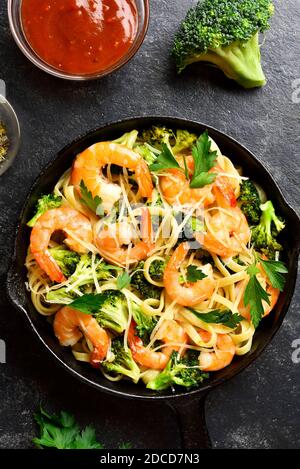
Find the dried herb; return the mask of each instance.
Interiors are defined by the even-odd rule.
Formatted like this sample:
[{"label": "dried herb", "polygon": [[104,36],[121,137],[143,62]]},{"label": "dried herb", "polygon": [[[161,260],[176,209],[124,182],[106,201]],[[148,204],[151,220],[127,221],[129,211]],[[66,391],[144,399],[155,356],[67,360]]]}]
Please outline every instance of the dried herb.
[{"label": "dried herb", "polygon": [[9,144],[9,140],[7,134],[6,128],[3,122],[0,121],[0,162],[4,161],[6,157],[8,150]]}]

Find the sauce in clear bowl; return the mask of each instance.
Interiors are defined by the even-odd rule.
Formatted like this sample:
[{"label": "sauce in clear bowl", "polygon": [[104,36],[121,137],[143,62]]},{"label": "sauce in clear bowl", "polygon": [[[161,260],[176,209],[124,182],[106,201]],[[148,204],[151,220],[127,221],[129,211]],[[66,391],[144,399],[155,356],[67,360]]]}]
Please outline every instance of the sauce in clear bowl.
[{"label": "sauce in clear bowl", "polygon": [[125,65],[136,53],[142,44],[148,28],[149,20],[149,0],[8,0],[8,14],[11,31],[16,43],[27,58],[40,69],[57,77],[72,80],[83,81],[100,78],[113,72]]},{"label": "sauce in clear bowl", "polygon": [[115,64],[127,53],[134,41],[137,31],[137,10],[134,0],[22,0],[21,9],[22,24],[25,36],[29,44],[39,57],[54,68],[73,74],[90,74],[105,70]]}]

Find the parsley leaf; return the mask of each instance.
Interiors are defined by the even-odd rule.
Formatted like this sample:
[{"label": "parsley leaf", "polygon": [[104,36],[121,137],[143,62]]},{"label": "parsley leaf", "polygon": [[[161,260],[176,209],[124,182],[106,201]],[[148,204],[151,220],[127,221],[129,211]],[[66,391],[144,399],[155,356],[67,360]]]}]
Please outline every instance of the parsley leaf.
[{"label": "parsley leaf", "polygon": [[104,448],[103,444],[97,442],[95,430],[92,426],[87,426],[86,428],[82,430],[80,434],[77,435],[75,440],[73,444],[74,445],[74,449],[102,449]]},{"label": "parsley leaf", "polygon": [[103,445],[96,441],[95,430],[89,426],[82,430],[76,422],[74,416],[66,412],[62,411],[59,416],[54,415],[52,416],[40,408],[39,412],[35,415],[35,419],[40,428],[40,438],[34,438],[33,441],[38,448],[45,448],[43,447],[62,449],[102,449]]},{"label": "parsley leaf", "polygon": [[257,278],[257,274],[260,272],[256,265],[255,264],[248,266],[247,272],[250,277],[249,281],[245,290],[244,298],[244,302],[245,306],[250,305],[250,309],[251,319],[253,324],[256,329],[264,315],[264,310],[263,306],[262,301],[266,301],[270,305],[270,301],[268,293],[264,290]]},{"label": "parsley leaf", "polygon": [[129,442],[121,442],[118,448],[118,449],[123,450],[121,449],[125,450],[132,449],[132,444]]},{"label": "parsley leaf", "polygon": [[88,189],[85,184],[83,180],[80,182],[81,198],[82,203],[88,207],[91,211],[95,212],[98,216],[102,216],[104,215],[104,211],[102,203],[102,199],[99,196],[93,197],[92,193]]},{"label": "parsley leaf", "polygon": [[196,145],[192,149],[192,154],[194,162],[194,174],[190,186],[192,188],[201,188],[207,185],[213,183],[217,175],[218,174],[208,172],[215,166],[217,158],[217,151],[211,151],[211,142],[209,137],[207,129],[199,138],[196,143]]},{"label": "parsley leaf", "polygon": [[190,282],[194,283],[207,277],[207,275],[200,269],[197,266],[193,265],[189,265],[187,268],[187,281]]},{"label": "parsley leaf", "polygon": [[167,144],[163,143],[162,146],[162,151],[158,157],[155,163],[149,166],[150,171],[154,172],[172,168],[176,168],[182,170],[182,169],[176,160]]},{"label": "parsley leaf", "polygon": [[230,310],[222,311],[218,310],[214,310],[208,313],[201,313],[191,308],[186,308],[193,313],[196,317],[204,322],[209,323],[221,324],[231,329],[235,329],[238,325],[244,318],[240,315],[236,313],[233,314]]},{"label": "parsley leaf", "polygon": [[119,290],[121,290],[129,286],[131,282],[131,278],[129,274],[126,272],[122,273],[117,279],[117,286]]},{"label": "parsley leaf", "polygon": [[265,260],[260,257],[259,256],[259,260],[263,268],[273,287],[280,290],[281,291],[283,291],[285,285],[286,279],[283,274],[284,274],[288,273],[288,269],[286,268],[285,264],[279,261],[273,261]]},{"label": "parsley leaf", "polygon": [[100,294],[86,294],[80,297],[75,299],[69,306],[86,314],[90,314],[97,313],[99,310],[103,302],[103,296],[100,292]]}]

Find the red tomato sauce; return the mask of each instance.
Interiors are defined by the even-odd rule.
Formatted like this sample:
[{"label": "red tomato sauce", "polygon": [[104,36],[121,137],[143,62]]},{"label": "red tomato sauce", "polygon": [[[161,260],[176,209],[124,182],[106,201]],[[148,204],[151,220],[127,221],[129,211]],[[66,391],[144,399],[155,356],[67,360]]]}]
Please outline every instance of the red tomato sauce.
[{"label": "red tomato sauce", "polygon": [[137,30],[137,12],[134,0],[22,0],[21,15],[24,33],[28,42],[37,55],[48,64],[62,71],[74,74],[90,74],[106,70],[119,61],[129,50],[135,38]]}]

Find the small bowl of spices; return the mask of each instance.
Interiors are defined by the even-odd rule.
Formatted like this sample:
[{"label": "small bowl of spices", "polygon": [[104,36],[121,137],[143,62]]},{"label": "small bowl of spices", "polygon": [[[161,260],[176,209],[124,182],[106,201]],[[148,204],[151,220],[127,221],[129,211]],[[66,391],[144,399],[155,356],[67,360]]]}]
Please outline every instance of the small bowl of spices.
[{"label": "small bowl of spices", "polygon": [[20,144],[20,128],[19,124],[18,119],[12,107],[9,103],[4,97],[0,95],[0,176],[10,167],[17,154],[19,150]]}]

